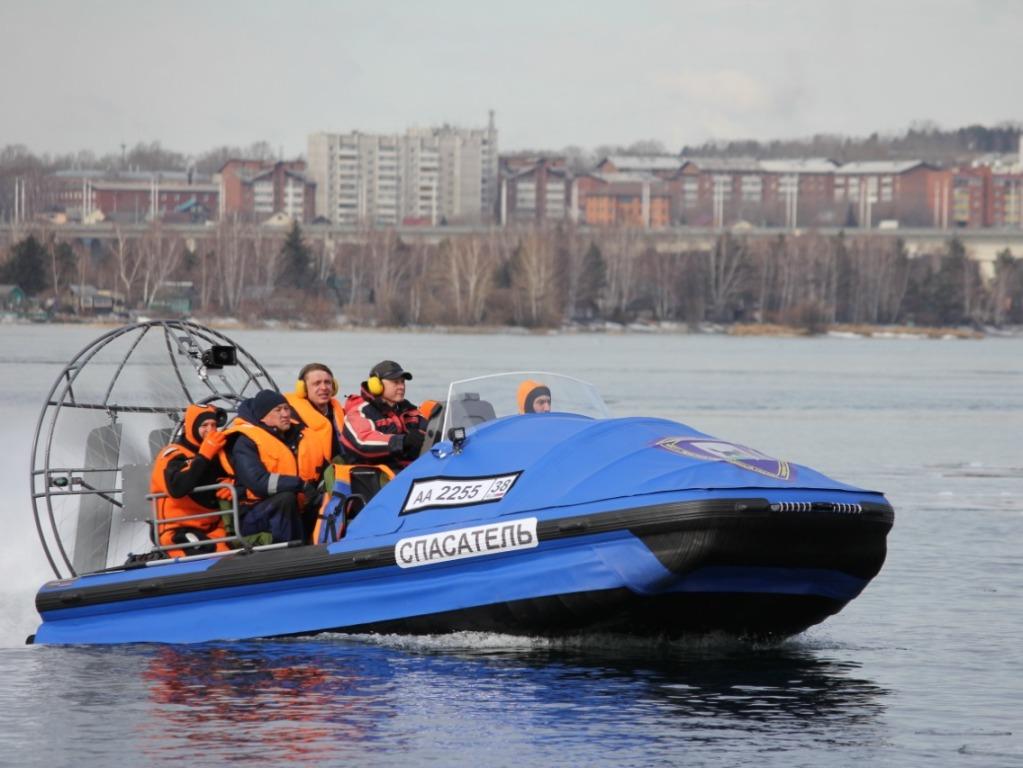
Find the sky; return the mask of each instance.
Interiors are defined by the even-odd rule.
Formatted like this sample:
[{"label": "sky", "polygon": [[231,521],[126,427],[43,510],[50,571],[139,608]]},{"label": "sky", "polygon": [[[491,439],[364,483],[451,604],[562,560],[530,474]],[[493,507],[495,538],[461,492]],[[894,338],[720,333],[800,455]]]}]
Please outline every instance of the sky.
[{"label": "sky", "polygon": [[943,128],[1023,120],[1023,73],[1018,36],[1023,29],[1023,3],[1016,0],[648,0],[540,0],[395,2],[180,0],[165,2],[107,0],[0,0],[0,145],[21,144],[38,154],[90,150],[102,156],[145,141],[194,156],[221,145],[244,147],[263,140],[289,158],[305,153],[310,132],[403,132],[407,127],[445,124],[481,128],[494,109],[501,151],[585,149],[656,139],[671,151],[713,140],[801,138],[820,133],[859,136],[902,133],[916,121],[930,121]]}]

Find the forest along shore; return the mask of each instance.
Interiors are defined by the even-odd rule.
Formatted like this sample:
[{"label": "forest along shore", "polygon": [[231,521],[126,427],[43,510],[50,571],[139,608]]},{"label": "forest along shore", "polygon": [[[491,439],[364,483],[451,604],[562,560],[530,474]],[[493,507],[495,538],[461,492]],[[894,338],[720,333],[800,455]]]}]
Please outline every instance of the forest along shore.
[{"label": "forest along shore", "polygon": [[769,237],[725,231],[669,248],[636,229],[519,228],[452,234],[434,241],[391,230],[368,230],[352,241],[309,239],[296,223],[289,231],[226,224],[213,227],[200,239],[154,225],[130,239],[62,240],[59,231],[32,233],[11,246],[7,261],[0,265],[0,283],[9,290],[0,309],[37,319],[114,315],[233,317],[253,325],[267,320],[325,328],[343,324],[374,327],[520,327],[529,329],[675,324],[698,328],[703,324],[774,324],[819,332],[836,325],[993,328],[1023,324],[1023,260],[1006,250],[982,266],[956,236],[930,244],[930,252],[911,251],[900,238],[866,233],[785,232]]}]

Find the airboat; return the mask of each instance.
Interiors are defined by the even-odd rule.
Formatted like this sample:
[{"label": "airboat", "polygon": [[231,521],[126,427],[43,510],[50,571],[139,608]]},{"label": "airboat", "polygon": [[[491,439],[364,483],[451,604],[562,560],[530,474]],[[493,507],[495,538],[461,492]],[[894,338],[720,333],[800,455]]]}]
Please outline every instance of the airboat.
[{"label": "airboat", "polygon": [[[42,622],[30,642],[51,644],[184,643],[324,633],[443,633],[468,630],[552,637],[601,631],[663,638],[716,631],[771,639],[798,633],[834,614],[859,595],[883,565],[894,512],[882,493],[840,483],[815,471],[659,418],[613,418],[593,385],[547,371],[504,373],[452,382],[442,405],[433,412],[421,457],[393,478],[368,489],[334,488],[323,516],[345,516],[344,536],[320,543],[288,542],[257,546],[239,540],[230,552],[167,558],[154,543],[155,514],[147,490],[153,457],[173,436],[186,403],[206,401],[233,413],[240,401],[276,383],[251,354],[219,332],[186,321],[150,321],[110,331],[66,365],[46,398],[33,444],[32,501],[39,538],[55,577],[39,589],[35,600]],[[515,390],[525,378],[543,382],[554,396],[552,413],[519,414]]]}]

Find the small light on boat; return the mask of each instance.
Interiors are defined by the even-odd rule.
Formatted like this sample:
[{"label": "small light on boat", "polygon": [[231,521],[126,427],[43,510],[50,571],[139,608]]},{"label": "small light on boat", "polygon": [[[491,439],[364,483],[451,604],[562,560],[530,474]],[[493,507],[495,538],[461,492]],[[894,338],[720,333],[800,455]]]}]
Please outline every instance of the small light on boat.
[{"label": "small light on boat", "polygon": [[466,431],[464,427],[451,427],[448,432],[448,437],[451,442],[456,453],[460,453],[466,441]]}]

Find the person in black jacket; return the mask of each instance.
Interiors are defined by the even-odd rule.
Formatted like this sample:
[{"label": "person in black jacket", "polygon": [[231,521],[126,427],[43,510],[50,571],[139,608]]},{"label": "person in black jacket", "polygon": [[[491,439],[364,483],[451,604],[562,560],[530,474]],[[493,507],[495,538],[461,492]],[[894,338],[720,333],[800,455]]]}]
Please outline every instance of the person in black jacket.
[{"label": "person in black jacket", "polygon": [[315,486],[300,477],[297,460],[297,446],[302,432],[293,425],[290,406],[284,396],[274,390],[264,390],[240,404],[237,417],[227,430],[231,443],[229,451],[237,484],[246,490],[245,498],[240,505],[241,534],[246,536],[268,531],[276,543],[303,539],[303,525],[300,512],[310,497],[315,495]]}]

